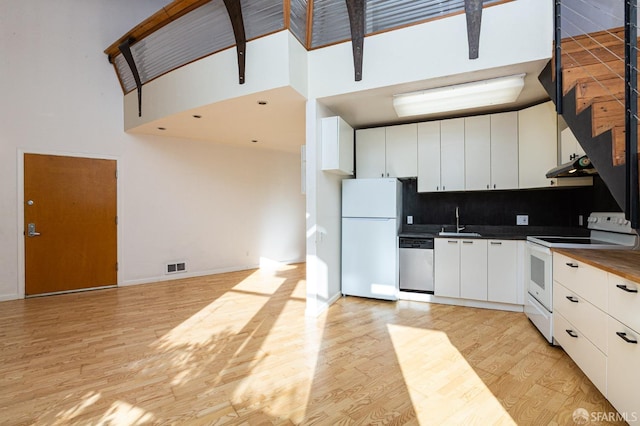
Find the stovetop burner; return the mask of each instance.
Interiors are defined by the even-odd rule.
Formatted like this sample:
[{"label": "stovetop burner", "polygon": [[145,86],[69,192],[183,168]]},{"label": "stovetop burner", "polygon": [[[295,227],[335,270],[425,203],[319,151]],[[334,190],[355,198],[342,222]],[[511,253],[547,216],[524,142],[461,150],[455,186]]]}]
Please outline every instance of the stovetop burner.
[{"label": "stovetop burner", "polygon": [[573,236],[528,236],[527,240],[536,244],[551,248],[579,248],[602,249],[633,249],[637,243],[637,234],[631,227],[629,221],[625,220],[623,213],[592,213],[588,219],[588,227],[590,230],[590,236],[579,237]]}]

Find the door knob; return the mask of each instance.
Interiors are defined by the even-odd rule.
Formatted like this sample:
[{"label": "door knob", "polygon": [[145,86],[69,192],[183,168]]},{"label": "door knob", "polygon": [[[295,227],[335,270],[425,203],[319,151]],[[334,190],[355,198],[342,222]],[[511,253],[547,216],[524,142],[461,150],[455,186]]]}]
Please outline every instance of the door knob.
[{"label": "door knob", "polygon": [[36,232],[35,223],[29,223],[27,229],[27,236],[30,237],[40,236],[41,234],[38,232]]}]

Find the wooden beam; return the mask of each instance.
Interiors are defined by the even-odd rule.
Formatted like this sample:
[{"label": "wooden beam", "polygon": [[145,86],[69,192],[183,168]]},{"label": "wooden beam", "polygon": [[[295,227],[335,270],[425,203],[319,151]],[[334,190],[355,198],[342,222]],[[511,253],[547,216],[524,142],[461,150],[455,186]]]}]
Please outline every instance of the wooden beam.
[{"label": "wooden beam", "polygon": [[104,52],[109,56],[110,60],[119,53],[119,47],[121,43],[132,38],[139,41],[171,22],[199,7],[209,2],[211,0],[175,0],[133,28],[109,46]]},{"label": "wooden beam", "polygon": [[479,40],[481,27],[482,9],[483,7],[482,0],[465,0],[465,11],[467,24],[467,28],[469,51],[469,59],[477,59],[479,55]]},{"label": "wooden beam", "polygon": [[306,32],[306,36],[305,45],[307,50],[311,50],[312,45],[313,23],[313,18],[314,0],[308,0],[307,11]]},{"label": "wooden beam", "polygon": [[354,64],[355,81],[362,81],[363,48],[365,25],[365,0],[345,0],[346,2],[350,24],[352,45]]},{"label": "wooden beam", "polygon": [[246,43],[246,38],[240,0],[223,0],[231,21],[236,42],[237,57],[238,61],[239,80],[239,84],[244,84],[245,80],[245,65]]}]

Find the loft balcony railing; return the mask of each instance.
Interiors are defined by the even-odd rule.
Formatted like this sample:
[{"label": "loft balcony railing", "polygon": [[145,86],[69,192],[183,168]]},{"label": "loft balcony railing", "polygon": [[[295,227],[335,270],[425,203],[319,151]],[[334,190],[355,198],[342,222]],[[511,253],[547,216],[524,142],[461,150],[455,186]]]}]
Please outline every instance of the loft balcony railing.
[{"label": "loft balcony railing", "polygon": [[592,120],[595,114],[605,115],[601,122],[592,121],[593,136],[600,131],[610,130],[612,135],[614,165],[625,165],[625,215],[634,229],[639,229],[638,135],[638,83],[637,79],[638,36],[637,0],[555,0],[554,59],[553,63],[556,83],[555,97],[557,112],[563,114],[563,96],[575,87],[576,101],[576,114],[597,102],[601,106],[595,113],[592,109]]},{"label": "loft balcony railing", "polygon": [[[500,5],[514,0],[279,0],[174,0],[155,14],[126,33],[104,51],[113,65],[125,94],[175,69],[208,56],[236,46],[237,38],[228,7],[239,8],[246,42],[286,29],[290,31],[308,51],[351,40],[352,35],[348,4],[359,4],[364,10],[362,35],[367,36],[463,13],[467,4],[479,2],[485,7]],[[136,72],[132,71],[131,63],[135,64]]]}]

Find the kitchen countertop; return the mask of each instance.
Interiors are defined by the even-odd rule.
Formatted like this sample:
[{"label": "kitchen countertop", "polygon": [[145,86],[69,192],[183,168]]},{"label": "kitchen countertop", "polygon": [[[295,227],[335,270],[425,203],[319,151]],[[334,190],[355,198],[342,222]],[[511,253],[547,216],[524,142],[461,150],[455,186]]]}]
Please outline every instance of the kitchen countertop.
[{"label": "kitchen countertop", "polygon": [[635,282],[640,283],[640,251],[636,250],[616,250],[584,249],[568,249],[552,248],[552,251],[571,257],[577,260]]},{"label": "kitchen countertop", "polygon": [[[526,236],[589,236],[589,230],[585,228],[571,227],[553,227],[531,226],[495,226],[473,225],[466,225],[463,232],[476,232],[480,234],[480,237],[466,236],[463,238],[490,239],[517,240],[526,240]],[[445,236],[441,237],[438,234],[444,226],[446,232],[455,231],[455,225],[407,225],[405,224],[399,234],[400,238],[462,238],[460,237]]]}]

